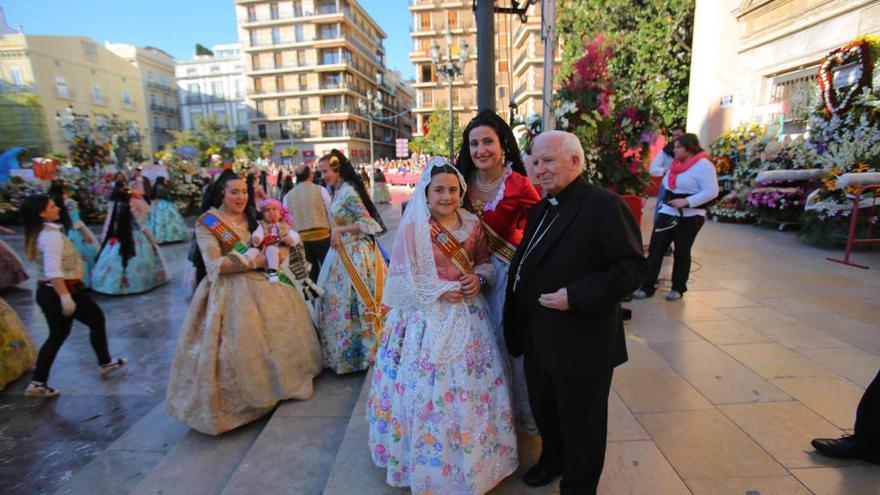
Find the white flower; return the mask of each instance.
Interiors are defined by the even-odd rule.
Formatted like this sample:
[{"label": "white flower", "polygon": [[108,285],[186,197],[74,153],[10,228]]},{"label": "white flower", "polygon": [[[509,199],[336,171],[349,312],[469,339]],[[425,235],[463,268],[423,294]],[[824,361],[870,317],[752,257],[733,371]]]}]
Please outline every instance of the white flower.
[{"label": "white flower", "polygon": [[536,125],[534,124],[540,124],[541,116],[535,112],[531,112],[526,118],[525,122],[527,126],[531,128],[532,127]]}]

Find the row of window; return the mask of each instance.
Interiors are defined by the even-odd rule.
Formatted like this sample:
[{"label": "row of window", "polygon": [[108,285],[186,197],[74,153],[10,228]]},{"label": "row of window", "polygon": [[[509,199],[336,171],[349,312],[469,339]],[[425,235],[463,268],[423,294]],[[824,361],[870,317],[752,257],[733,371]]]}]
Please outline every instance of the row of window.
[{"label": "row of window", "polygon": [[[68,99],[72,98],[68,84],[64,76],[56,75],[55,82],[56,96],[60,98]],[[95,83],[90,88],[91,97],[94,104],[105,105],[107,102],[102,85]],[[121,94],[121,102],[124,107],[129,108],[133,108],[134,106],[130,91],[124,89]]]}]

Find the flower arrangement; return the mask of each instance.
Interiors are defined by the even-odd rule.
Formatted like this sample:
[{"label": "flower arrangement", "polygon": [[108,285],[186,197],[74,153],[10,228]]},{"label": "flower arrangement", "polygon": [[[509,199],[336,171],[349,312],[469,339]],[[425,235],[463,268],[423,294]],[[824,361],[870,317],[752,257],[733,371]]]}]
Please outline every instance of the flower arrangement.
[{"label": "flower arrangement", "polygon": [[[820,64],[817,77],[818,81],[818,86],[826,114],[828,116],[840,114],[848,109],[856,96],[864,89],[871,87],[874,59],[869,54],[871,47],[868,38],[859,38],[848,44],[829,53]],[[835,68],[855,63],[852,75],[855,80],[841,95],[835,90],[833,83],[833,72]]]},{"label": "flower arrangement", "polygon": [[16,224],[20,223],[18,211],[23,200],[30,195],[43,193],[43,191],[37,184],[26,181],[19,177],[13,176],[4,185],[0,192],[0,223],[7,224]]},{"label": "flower arrangement", "polygon": [[[554,116],[558,129],[572,132],[580,139],[585,155],[585,169],[584,176],[587,180],[620,194],[642,195],[651,183],[647,169],[650,152],[648,144],[653,138],[653,118],[638,101],[639,95],[633,95],[631,100],[623,96],[619,96],[615,82],[609,76],[609,65],[613,60],[615,53],[614,43],[602,35],[594,35],[585,46],[583,55],[573,63],[570,73],[557,94]],[[517,123],[526,129],[520,140],[521,148],[527,152],[531,152],[531,142],[542,129],[539,115],[532,114]]]}]

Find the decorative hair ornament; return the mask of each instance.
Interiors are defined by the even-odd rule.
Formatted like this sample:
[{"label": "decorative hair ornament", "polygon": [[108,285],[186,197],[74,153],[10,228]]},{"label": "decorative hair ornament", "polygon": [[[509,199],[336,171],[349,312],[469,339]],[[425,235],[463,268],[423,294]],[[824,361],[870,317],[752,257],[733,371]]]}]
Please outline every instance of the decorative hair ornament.
[{"label": "decorative hair ornament", "polygon": [[335,172],[339,170],[340,164],[339,158],[335,156],[331,156],[329,160],[329,164],[331,169]]}]

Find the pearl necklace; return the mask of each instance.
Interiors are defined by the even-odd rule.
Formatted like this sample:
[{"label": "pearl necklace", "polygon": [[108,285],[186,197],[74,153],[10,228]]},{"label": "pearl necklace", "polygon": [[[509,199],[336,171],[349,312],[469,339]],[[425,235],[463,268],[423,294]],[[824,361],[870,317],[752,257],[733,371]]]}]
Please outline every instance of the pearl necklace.
[{"label": "pearl necklace", "polygon": [[478,190],[485,193],[490,193],[496,190],[504,177],[504,172],[495,180],[487,184],[483,184],[479,174],[477,174],[475,185]]}]

